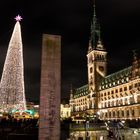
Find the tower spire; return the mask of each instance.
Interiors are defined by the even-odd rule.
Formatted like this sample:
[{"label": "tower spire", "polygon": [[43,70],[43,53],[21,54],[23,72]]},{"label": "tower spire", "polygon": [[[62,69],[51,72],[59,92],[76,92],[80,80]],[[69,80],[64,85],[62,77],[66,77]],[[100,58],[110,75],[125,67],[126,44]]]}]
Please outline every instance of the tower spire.
[{"label": "tower spire", "polygon": [[88,94],[89,94],[88,96],[92,97],[87,104],[87,107],[93,109],[93,114],[96,114],[98,109],[98,86],[99,86],[102,79],[106,76],[107,66],[106,57],[107,59],[107,53],[103,48],[103,44],[102,46],[101,40],[100,27],[97,21],[96,14],[96,9],[95,11],[96,6],[95,5],[95,0],[92,6],[93,6],[93,12],[94,12],[92,16],[91,27],[91,34],[89,44],[89,50],[87,56],[88,74],[88,90],[89,90]]},{"label": "tower spire", "polygon": [[89,45],[88,52],[92,52],[90,51],[98,49],[96,50],[100,49],[98,50],[104,50],[101,39],[101,36],[100,25],[97,21],[96,14],[96,9],[95,0],[93,2],[93,14],[91,24],[91,31]]},{"label": "tower spire", "polygon": [[100,24],[98,24],[98,28],[97,33],[98,39],[96,47],[97,50],[105,50],[103,44],[102,45],[101,35]]},{"label": "tower spire", "polygon": [[94,48],[95,50],[95,38],[96,30],[95,32],[96,28],[96,21],[97,23],[96,15],[95,4],[95,0],[93,2],[93,13],[91,23],[90,36],[89,44],[88,51],[89,52],[91,52]]},{"label": "tower spire", "polygon": [[95,3],[94,1],[93,8],[93,17],[91,23],[91,45],[94,50],[96,47],[96,42],[95,38],[96,34],[96,26],[97,22],[96,13],[95,7],[96,9]]},{"label": "tower spire", "polygon": [[22,40],[21,33],[21,29],[19,21],[21,20],[21,18],[18,14],[16,21],[17,21],[14,28],[9,44],[5,61],[3,71],[1,80],[0,85],[0,103],[1,107],[4,111],[8,111],[12,109],[23,110],[27,109],[26,108],[25,94],[24,87],[24,75],[23,56]]}]

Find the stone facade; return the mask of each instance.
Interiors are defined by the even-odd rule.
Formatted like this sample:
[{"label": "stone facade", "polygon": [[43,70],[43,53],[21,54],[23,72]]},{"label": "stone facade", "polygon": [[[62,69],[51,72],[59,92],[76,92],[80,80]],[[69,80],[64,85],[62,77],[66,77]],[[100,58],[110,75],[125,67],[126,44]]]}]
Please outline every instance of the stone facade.
[{"label": "stone facade", "polygon": [[[83,131],[72,131],[70,134],[70,140],[110,140],[108,139],[113,140],[116,138],[112,138],[112,139],[108,137],[108,131],[104,130],[100,131],[85,131],[87,132]],[[140,133],[136,131],[139,129],[135,130],[137,129],[130,129],[128,130],[120,130],[120,135],[119,133],[120,140],[140,140]],[[88,135],[86,138],[87,133]]]},{"label": "stone facade", "polygon": [[52,35],[44,34],[43,37],[42,54],[41,73],[41,83],[40,100],[39,125],[39,140],[59,140],[60,138],[60,94],[61,88],[60,90],[61,80],[61,37],[57,35]]},{"label": "stone facade", "polygon": [[60,118],[63,120],[67,119],[71,117],[71,112],[70,105],[68,104],[61,104],[60,109]]},{"label": "stone facade", "polygon": [[[126,68],[116,72],[109,75],[107,75],[107,53],[101,41],[100,35],[100,31],[97,23],[96,14],[94,13],[93,18],[93,20],[91,24],[91,36],[89,42],[89,46],[87,56],[88,80],[88,84],[73,90],[73,92],[71,92],[70,99],[70,104],[72,113],[72,117],[82,117],[89,116],[93,118],[93,117],[97,117],[102,120],[118,120],[136,119],[136,120],[140,118],[140,63],[134,51],[134,58],[132,62],[132,66]],[[94,7],[94,12],[95,12],[95,5]]]}]

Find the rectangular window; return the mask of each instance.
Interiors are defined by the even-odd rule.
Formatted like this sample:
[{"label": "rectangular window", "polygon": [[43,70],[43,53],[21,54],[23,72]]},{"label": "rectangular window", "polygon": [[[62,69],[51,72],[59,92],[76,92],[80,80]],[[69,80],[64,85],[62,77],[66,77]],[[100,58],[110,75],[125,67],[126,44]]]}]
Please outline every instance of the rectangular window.
[{"label": "rectangular window", "polygon": [[138,83],[134,83],[136,84],[133,86],[137,87],[138,85]]},{"label": "rectangular window", "polygon": [[130,85],[129,88],[130,91],[132,89],[132,85]]},{"label": "rectangular window", "polygon": [[122,88],[120,88],[120,92],[122,92]]},{"label": "rectangular window", "polygon": [[90,68],[90,73],[94,72],[93,71],[93,68],[91,66]]},{"label": "rectangular window", "polygon": [[124,91],[128,90],[127,89],[127,87],[124,87]]}]

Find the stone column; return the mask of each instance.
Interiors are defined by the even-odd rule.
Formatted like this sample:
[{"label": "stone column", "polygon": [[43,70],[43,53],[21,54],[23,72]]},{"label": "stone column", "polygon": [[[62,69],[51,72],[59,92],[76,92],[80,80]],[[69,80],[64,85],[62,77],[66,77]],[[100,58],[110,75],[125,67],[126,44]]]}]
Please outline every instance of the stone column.
[{"label": "stone column", "polygon": [[41,72],[41,81],[40,100],[40,104],[39,131],[39,140],[60,140],[60,97],[61,71],[61,38],[59,37],[61,36],[44,34],[43,37],[42,55]]},{"label": "stone column", "polygon": [[138,118],[139,116],[139,107],[135,107],[134,109],[135,117]]},{"label": "stone column", "polygon": [[119,117],[122,118],[122,110],[119,110]]},{"label": "stone column", "polygon": [[129,118],[132,118],[132,113],[131,108],[127,108],[129,109]]},{"label": "stone column", "polygon": [[124,110],[124,118],[127,118],[127,111],[125,107]]}]

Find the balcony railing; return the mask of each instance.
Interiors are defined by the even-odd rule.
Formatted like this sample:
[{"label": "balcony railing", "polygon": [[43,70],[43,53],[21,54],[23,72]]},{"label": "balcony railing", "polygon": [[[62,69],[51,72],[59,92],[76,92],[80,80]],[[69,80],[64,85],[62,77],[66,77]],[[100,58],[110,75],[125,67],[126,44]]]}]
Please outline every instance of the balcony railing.
[{"label": "balcony railing", "polygon": [[102,130],[106,130],[106,128],[104,124],[105,123],[87,123],[89,124],[85,123],[81,123],[77,124],[75,123],[71,123],[70,126],[70,130],[73,131],[93,131]]}]

